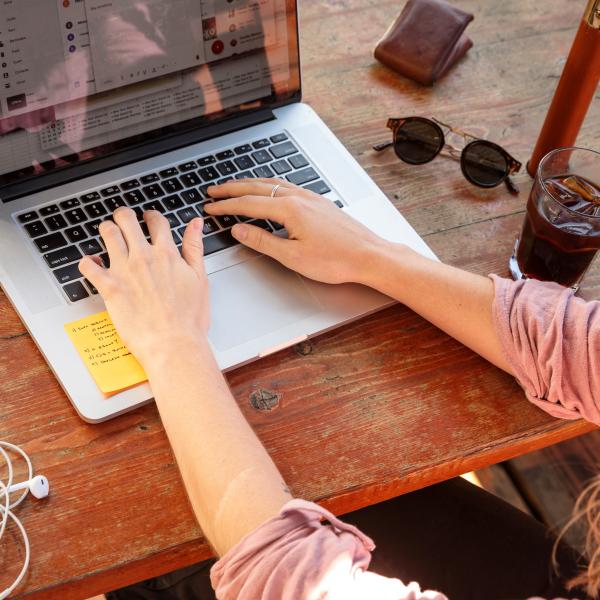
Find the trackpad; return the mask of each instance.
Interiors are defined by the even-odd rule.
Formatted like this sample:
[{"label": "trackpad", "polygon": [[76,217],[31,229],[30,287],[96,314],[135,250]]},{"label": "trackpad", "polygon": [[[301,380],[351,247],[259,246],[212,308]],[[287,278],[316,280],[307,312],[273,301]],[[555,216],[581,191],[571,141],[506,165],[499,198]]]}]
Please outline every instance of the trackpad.
[{"label": "trackpad", "polygon": [[300,320],[304,319],[321,310],[321,306],[309,291],[299,276],[266,257],[258,257],[233,267],[210,274],[209,278],[211,309],[211,325],[208,336],[216,348],[223,351],[265,335]]}]

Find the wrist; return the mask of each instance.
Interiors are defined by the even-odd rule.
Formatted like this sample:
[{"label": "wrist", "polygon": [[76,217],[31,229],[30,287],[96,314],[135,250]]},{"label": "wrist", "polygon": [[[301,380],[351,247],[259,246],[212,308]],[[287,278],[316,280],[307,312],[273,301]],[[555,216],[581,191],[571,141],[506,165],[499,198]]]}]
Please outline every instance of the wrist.
[{"label": "wrist", "polygon": [[186,362],[193,357],[204,357],[209,356],[212,360],[213,354],[206,333],[198,333],[194,335],[187,333],[179,333],[171,332],[170,334],[151,341],[145,344],[143,353],[137,357],[149,377],[158,372],[163,372],[174,363]]},{"label": "wrist", "polygon": [[396,273],[398,266],[410,258],[414,251],[404,244],[391,242],[377,237],[374,241],[370,241],[363,253],[359,262],[360,266],[355,282],[364,285],[385,293],[385,289],[389,286],[390,281],[398,277],[400,273]]}]

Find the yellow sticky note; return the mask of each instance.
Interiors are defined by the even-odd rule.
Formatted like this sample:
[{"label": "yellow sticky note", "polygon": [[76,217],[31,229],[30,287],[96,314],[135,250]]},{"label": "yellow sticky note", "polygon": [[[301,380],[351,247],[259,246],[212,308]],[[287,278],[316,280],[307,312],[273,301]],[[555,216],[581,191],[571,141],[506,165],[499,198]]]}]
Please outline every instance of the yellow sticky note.
[{"label": "yellow sticky note", "polygon": [[107,312],[105,311],[64,325],[65,330],[87,367],[99,388],[104,394],[109,395],[133,386],[147,380],[147,376],[141,365],[125,346]]}]

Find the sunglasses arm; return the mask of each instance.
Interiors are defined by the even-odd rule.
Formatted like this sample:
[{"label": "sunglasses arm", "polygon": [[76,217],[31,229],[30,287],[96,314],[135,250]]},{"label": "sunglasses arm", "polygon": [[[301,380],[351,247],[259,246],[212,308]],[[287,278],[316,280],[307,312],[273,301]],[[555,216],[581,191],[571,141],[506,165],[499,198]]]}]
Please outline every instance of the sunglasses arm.
[{"label": "sunglasses arm", "polygon": [[393,142],[388,142],[377,144],[372,146],[373,150],[377,151],[378,152],[382,151],[388,148],[393,146],[394,142],[392,141]]},{"label": "sunglasses arm", "polygon": [[518,195],[520,190],[516,183],[512,180],[510,176],[507,176],[504,181],[505,184],[509,192],[514,195]]}]

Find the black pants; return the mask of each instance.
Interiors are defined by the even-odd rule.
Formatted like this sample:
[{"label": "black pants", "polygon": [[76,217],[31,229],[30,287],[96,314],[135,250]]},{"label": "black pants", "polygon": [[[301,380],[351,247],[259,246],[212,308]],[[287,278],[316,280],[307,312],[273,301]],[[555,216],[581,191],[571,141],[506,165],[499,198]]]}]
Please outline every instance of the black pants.
[{"label": "black pants", "polygon": [[[531,596],[540,596],[544,598],[585,598],[585,593],[567,592],[565,582],[577,572],[577,554],[566,545],[559,546],[558,557],[560,572],[558,577],[552,570],[551,555],[555,538],[542,524],[494,496],[459,478],[433,486],[345,515],[342,520],[355,524],[376,542],[370,569],[383,575],[400,578],[403,582],[418,581],[423,589],[435,589],[444,593],[452,600],[523,600]],[[185,569],[107,594],[109,600],[215,600],[210,586],[209,571],[214,561],[208,561]]]}]

